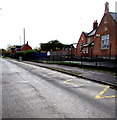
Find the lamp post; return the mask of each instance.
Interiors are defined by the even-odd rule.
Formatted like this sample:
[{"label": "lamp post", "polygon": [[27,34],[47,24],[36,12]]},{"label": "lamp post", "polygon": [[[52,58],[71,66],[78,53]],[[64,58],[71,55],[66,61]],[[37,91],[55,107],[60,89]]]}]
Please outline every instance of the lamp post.
[{"label": "lamp post", "polygon": [[[3,9],[1,8],[0,8],[1,11]],[[0,15],[1,15],[1,14],[0,13]]]}]

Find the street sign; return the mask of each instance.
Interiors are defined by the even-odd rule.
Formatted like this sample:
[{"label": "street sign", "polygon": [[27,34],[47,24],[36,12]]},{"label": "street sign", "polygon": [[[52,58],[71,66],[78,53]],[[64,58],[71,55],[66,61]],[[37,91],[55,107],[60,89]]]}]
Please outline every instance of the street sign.
[{"label": "street sign", "polygon": [[50,56],[50,52],[48,50],[47,55],[48,56]]}]

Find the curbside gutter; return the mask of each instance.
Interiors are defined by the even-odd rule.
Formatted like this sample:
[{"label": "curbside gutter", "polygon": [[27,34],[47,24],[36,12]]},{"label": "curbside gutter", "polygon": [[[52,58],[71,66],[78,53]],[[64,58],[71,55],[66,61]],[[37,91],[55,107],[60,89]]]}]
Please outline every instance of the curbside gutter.
[{"label": "curbside gutter", "polygon": [[[46,66],[42,65],[38,65],[40,64],[34,62],[22,61],[23,62],[29,64],[35,65],[41,67],[42,67],[56,71],[67,74],[78,77],[79,78],[85,79],[88,80],[102,84],[107,85],[114,89],[117,89],[117,85],[109,82],[100,80],[92,79],[91,78],[82,76],[81,73],[76,73],[72,71],[59,68],[51,67]],[[42,64],[43,64],[43,63],[42,62]]]}]

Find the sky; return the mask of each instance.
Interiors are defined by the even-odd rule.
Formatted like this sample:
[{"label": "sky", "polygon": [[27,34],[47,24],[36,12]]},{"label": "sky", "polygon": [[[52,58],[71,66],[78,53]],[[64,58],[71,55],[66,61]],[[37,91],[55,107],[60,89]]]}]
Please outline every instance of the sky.
[{"label": "sky", "polygon": [[8,45],[21,45],[24,43],[23,32],[24,27],[25,29],[25,39],[33,49],[39,47],[40,43],[46,43],[52,40],[57,40],[64,44],[68,44],[77,43],[82,32],[82,31],[89,32],[93,29],[93,24],[94,20],[97,20],[99,24],[103,16],[106,2],[109,2],[109,11],[111,12],[115,12],[115,4],[116,0],[0,0],[0,48],[2,48],[6,49]]}]

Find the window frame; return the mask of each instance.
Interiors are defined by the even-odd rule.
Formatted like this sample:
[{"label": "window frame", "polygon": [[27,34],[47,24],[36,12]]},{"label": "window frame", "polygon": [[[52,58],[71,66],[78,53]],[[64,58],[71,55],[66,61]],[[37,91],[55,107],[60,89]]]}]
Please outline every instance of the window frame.
[{"label": "window frame", "polygon": [[104,35],[102,35],[101,38],[101,49],[109,49],[109,41],[110,35],[108,34]]},{"label": "window frame", "polygon": [[88,45],[91,41],[91,38],[89,36],[87,39],[87,40]]},{"label": "window frame", "polygon": [[87,54],[88,52],[88,47],[85,47],[84,49],[84,53]]}]

